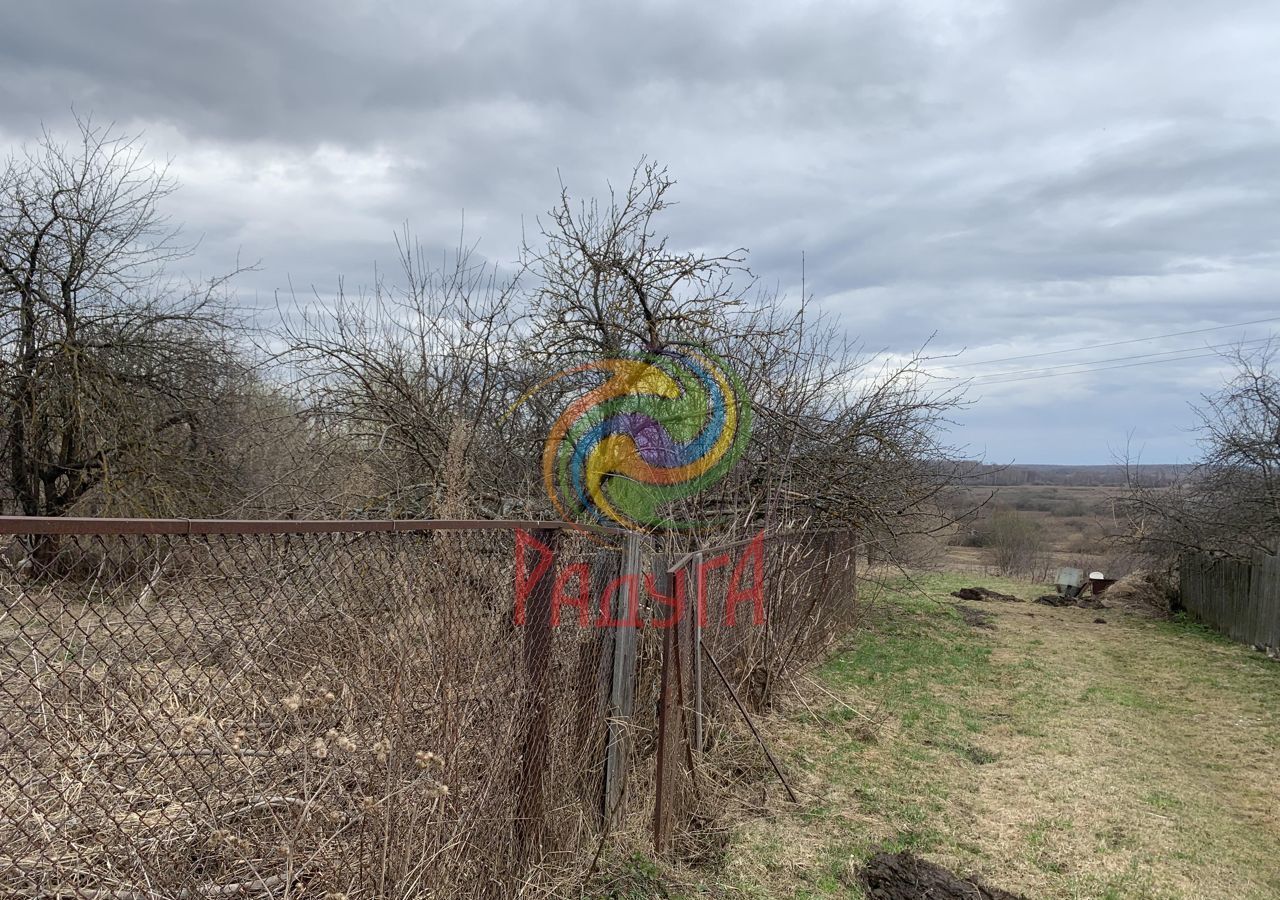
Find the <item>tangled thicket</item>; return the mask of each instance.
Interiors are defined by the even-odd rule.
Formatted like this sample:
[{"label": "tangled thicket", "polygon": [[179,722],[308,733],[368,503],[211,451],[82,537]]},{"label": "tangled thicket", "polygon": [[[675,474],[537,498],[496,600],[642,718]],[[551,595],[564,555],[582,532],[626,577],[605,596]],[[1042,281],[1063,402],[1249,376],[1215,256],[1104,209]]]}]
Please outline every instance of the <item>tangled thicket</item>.
[{"label": "tangled thicket", "polygon": [[272,322],[237,319],[229,277],[180,288],[166,272],[187,253],[160,208],[174,184],[146,161],[137,142],[84,122],[80,142],[66,147],[50,138],[10,160],[0,179],[0,395],[6,401],[0,503],[5,512],[264,517],[288,515],[536,517],[550,515],[537,470],[543,438],[565,396],[588,386],[570,382],[540,393],[508,416],[515,399],[571,359],[634,353],[677,340],[704,343],[728,361],[747,384],[756,415],[751,447],[730,477],[680,512],[686,520],[729,512],[741,528],[810,521],[857,527],[889,557],[903,536],[939,528],[935,495],[951,473],[939,427],[961,398],[932,384],[919,353],[884,363],[864,354],[804,296],[794,302],[757,290],[739,250],[714,257],[672,249],[657,226],[674,184],[662,168],[642,161],[626,190],[604,202],[576,203],[566,192],[524,248],[518,270],[504,275],[460,246],[444,263],[426,254],[407,231],[398,240],[398,277],[379,276],[363,293],[297,299]]}]

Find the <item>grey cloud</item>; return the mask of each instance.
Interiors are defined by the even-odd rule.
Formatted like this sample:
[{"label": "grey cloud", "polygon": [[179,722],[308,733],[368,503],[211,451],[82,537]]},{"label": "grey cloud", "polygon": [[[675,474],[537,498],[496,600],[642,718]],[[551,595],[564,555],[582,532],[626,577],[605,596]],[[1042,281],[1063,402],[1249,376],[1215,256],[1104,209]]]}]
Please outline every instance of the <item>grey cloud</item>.
[{"label": "grey cloud", "polygon": [[[941,352],[967,347],[971,358],[1011,355],[1003,347],[1074,346],[1099,333],[1153,334],[1265,316],[1280,285],[1280,104],[1278,100],[1280,15],[1268,2],[1241,2],[1229,10],[1189,0],[1085,0],[764,4],[442,3],[230,0],[222,3],[65,0],[11,9],[0,26],[0,137],[28,140],[42,121],[58,127],[70,106],[147,131],[156,152],[174,154],[185,183],[171,211],[205,239],[192,267],[217,272],[237,255],[264,265],[240,282],[245,295],[270,298],[275,290],[332,291],[340,276],[362,283],[394,256],[392,233],[407,221],[433,249],[453,245],[462,217],[485,257],[509,262],[532,218],[554,201],[561,177],[579,195],[624,179],[642,152],[666,162],[681,184],[667,223],[677,243],[715,250],[746,246],[761,283],[797,296],[803,250],[808,289],[870,347],[902,351],[930,337]],[[1073,382],[1073,395],[1096,407],[1111,441],[1139,428],[1164,457],[1190,450],[1171,368]],[[975,406],[965,428],[997,456],[1045,459],[1027,422],[1053,418],[1054,379],[1021,388],[1022,402]],[[1180,370],[1210,388],[1212,371]]]}]

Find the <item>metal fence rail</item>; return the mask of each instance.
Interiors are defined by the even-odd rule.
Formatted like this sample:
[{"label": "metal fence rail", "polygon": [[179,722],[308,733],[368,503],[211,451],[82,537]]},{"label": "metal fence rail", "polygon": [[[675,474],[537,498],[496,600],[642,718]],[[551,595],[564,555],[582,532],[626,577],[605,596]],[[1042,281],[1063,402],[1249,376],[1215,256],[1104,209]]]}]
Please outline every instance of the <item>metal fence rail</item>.
[{"label": "metal fence rail", "polygon": [[[672,565],[637,536],[593,536],[549,522],[256,522],[0,519],[0,533],[14,536],[0,560],[0,880],[5,896],[109,898],[342,895],[355,897],[508,896],[533,881],[547,889],[581,874],[581,853],[605,836],[646,821],[664,852],[695,817],[712,815],[722,798],[698,786],[700,756],[738,715],[727,697],[736,692],[757,708],[767,702],[769,683],[826,645],[852,611],[852,543],[847,536],[820,533],[764,537],[756,544],[766,625],[754,620],[756,598],[739,599],[735,625],[725,623],[755,564],[708,548]],[[706,624],[698,625],[694,608],[673,628],[652,627],[669,610],[652,597],[705,597]],[[606,595],[618,610],[639,609],[642,627],[600,627],[598,603]],[[701,646],[714,651],[726,674],[723,687],[701,681]],[[593,602],[586,628],[572,600]]]},{"label": "metal fence rail", "polygon": [[1183,606],[1200,619],[1237,641],[1275,650],[1280,648],[1280,556],[1260,556],[1251,561],[1220,558],[1200,553],[1188,552],[1181,557],[1179,569],[1180,594]]}]

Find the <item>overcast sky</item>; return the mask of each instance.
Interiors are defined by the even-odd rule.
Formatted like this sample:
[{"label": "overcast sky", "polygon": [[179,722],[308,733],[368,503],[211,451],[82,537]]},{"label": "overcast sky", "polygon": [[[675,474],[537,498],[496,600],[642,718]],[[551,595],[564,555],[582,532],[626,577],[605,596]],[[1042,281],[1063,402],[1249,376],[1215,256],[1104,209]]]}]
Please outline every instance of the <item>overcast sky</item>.
[{"label": "overcast sky", "polygon": [[71,108],[146,134],[149,151],[172,160],[181,188],[167,209],[201,244],[191,274],[223,272],[237,260],[262,264],[237,284],[245,301],[271,307],[276,291],[331,293],[340,275],[357,284],[394,259],[393,233],[407,221],[429,247],[454,243],[464,211],[468,236],[492,260],[514,260],[522,227],[557,198],[559,179],[583,196],[625,179],[642,153],[664,162],[680,184],[667,224],[677,244],[714,250],[747,247],[757,276],[797,297],[803,251],[809,291],[871,350],[902,353],[932,338],[936,353],[965,352],[941,376],[1037,372],[1053,377],[1002,377],[975,388],[954,439],[996,461],[1106,463],[1131,440],[1147,462],[1183,461],[1194,455],[1187,401],[1220,383],[1225,369],[1212,357],[1075,374],[1063,364],[1150,362],[1150,354],[1267,336],[1280,322],[979,365],[986,361],[1280,317],[1280,6],[1272,2],[1012,0],[1006,2],[520,3],[295,0],[0,2],[0,144],[10,147],[67,124]]}]

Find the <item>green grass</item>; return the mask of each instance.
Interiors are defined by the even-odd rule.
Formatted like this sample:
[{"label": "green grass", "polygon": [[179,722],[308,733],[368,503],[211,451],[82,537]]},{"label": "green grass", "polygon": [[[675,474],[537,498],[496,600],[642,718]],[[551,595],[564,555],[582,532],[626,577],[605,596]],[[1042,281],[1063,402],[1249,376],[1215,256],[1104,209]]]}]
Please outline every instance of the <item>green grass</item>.
[{"label": "green grass", "polygon": [[1091,611],[1002,603],[968,603],[994,617],[995,632],[967,626],[947,594],[975,583],[1028,599],[1044,592],[1044,586],[972,576],[933,575],[892,584],[876,598],[870,628],[818,672],[819,681],[840,701],[803,703],[775,731],[790,766],[802,772],[815,797],[764,822],[745,825],[722,878],[731,896],[860,897],[855,872],[875,848],[906,849],[1036,898],[1280,897],[1280,829],[1273,817],[1280,800],[1280,667],[1186,619],[1154,623],[1109,610],[1107,626],[1094,625]]}]

